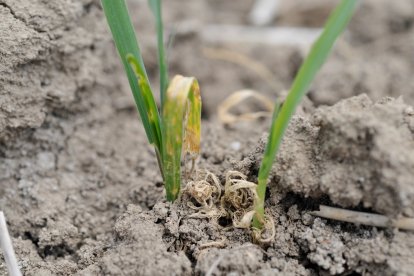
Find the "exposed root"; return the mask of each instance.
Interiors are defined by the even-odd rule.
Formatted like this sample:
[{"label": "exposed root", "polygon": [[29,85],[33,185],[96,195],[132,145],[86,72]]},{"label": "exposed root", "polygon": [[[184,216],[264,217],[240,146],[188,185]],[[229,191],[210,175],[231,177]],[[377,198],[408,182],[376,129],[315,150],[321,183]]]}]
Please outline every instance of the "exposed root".
[{"label": "exposed root", "polygon": [[[191,201],[186,202],[189,208],[198,211],[188,216],[191,218],[197,218],[201,219],[206,218],[211,219],[218,224],[218,219],[222,217],[230,218],[232,222],[232,227],[223,228],[224,231],[228,228],[250,228],[255,211],[254,204],[257,199],[257,194],[256,190],[257,184],[247,181],[247,176],[237,171],[229,171],[226,175],[226,180],[223,195],[221,185],[217,177],[209,171],[205,171],[194,180],[189,182],[183,191],[183,195],[188,195],[196,202],[197,206]],[[273,219],[270,215],[266,215],[264,225],[262,229],[253,229],[253,240],[258,243],[265,244],[273,241],[275,236],[275,227]],[[201,248],[216,245],[217,241],[200,246]]]},{"label": "exposed root", "polygon": [[200,180],[197,180],[188,182],[186,186],[183,190],[183,192],[191,196],[200,206],[200,207],[193,206],[189,206],[190,208],[195,209],[201,209],[205,208],[210,209],[212,208],[214,203],[218,200],[221,194],[221,186],[219,181],[217,177],[212,173],[208,171],[205,171],[196,177]]},{"label": "exposed root", "polygon": [[246,212],[240,211],[240,210],[233,213],[233,226],[237,228],[249,228],[251,225],[252,220],[255,213],[255,211],[253,210]]},{"label": "exposed root", "polygon": [[226,181],[224,189],[224,196],[220,199],[223,205],[230,204],[235,210],[246,209],[251,208],[257,195],[256,190],[256,184],[252,182],[246,181],[247,177],[241,173],[236,171],[229,171],[226,175]]},{"label": "exposed root", "polygon": [[353,223],[356,224],[361,224],[378,227],[393,227],[406,230],[414,231],[414,218],[400,218],[393,220],[385,216],[381,215],[362,212],[353,211],[344,209],[320,205],[320,211],[311,212],[312,215],[335,220]]},{"label": "exposed root", "polygon": [[266,214],[265,217],[265,222],[262,229],[253,228],[252,234],[254,242],[260,244],[267,244],[272,242],[275,238],[276,230],[274,221],[271,215]]},{"label": "exposed root", "polygon": [[200,249],[210,248],[211,247],[222,248],[226,247],[227,241],[227,239],[226,238],[222,238],[222,240],[218,241],[214,241],[205,243],[200,245],[199,248]]},{"label": "exposed root", "polygon": [[217,219],[223,215],[223,211],[217,208],[216,206],[219,201],[221,194],[222,190],[220,182],[218,178],[212,173],[208,171],[204,171],[195,178],[199,180],[189,181],[186,186],[183,190],[183,194],[188,194],[199,206],[194,205],[194,203],[190,201],[187,202],[187,206],[191,209],[199,211],[191,215],[188,217],[195,218],[208,218]]},{"label": "exposed root", "polygon": [[247,177],[241,173],[236,171],[229,171],[226,175],[226,181],[224,190],[224,194],[221,199],[221,208],[227,210],[231,217],[233,222],[233,226],[237,228],[246,228],[250,227],[251,221],[253,217],[254,213],[254,203],[257,196],[256,189],[256,184],[252,182],[246,181]]}]

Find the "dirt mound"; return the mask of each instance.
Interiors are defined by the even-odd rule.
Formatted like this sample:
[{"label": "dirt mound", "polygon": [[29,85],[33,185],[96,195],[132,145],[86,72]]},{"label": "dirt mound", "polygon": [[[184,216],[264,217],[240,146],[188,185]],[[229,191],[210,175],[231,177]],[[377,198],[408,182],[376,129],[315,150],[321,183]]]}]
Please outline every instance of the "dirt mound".
[{"label": "dirt mound", "polygon": [[109,69],[115,58],[108,59],[108,48],[101,45],[109,45],[109,39],[99,6],[99,1],[70,1],[62,0],[53,2],[35,1],[1,1],[0,10],[2,17],[0,28],[3,34],[0,39],[0,50],[2,57],[0,68],[1,97],[2,101],[0,112],[0,141],[11,143],[14,136],[24,131],[41,126],[45,119],[47,113],[54,113],[64,116],[69,112],[76,112],[85,111],[89,106],[84,93],[98,83],[104,83],[101,79],[104,71]]},{"label": "dirt mound", "polygon": [[167,246],[162,241],[162,225],[154,223],[152,216],[143,213],[139,207],[130,205],[126,213],[119,218],[115,226],[115,233],[119,242],[115,247],[110,248],[103,254],[102,258],[92,265],[77,273],[81,275],[133,275],[138,272],[142,275],[191,275],[191,263],[182,251],[177,253],[171,252],[167,252]]},{"label": "dirt mound", "polygon": [[[252,244],[250,233],[246,230],[233,228],[226,221],[219,221],[218,225],[207,219],[196,219],[191,217],[192,211],[184,204],[174,204],[158,203],[152,211],[141,212],[139,208],[131,206],[120,221],[127,222],[135,222],[120,230],[122,238],[101,258],[97,258],[95,264],[83,270],[97,269],[108,269],[108,266],[114,266],[113,271],[117,271],[121,263],[125,264],[124,272],[137,267],[127,255],[124,261],[119,261],[113,252],[127,252],[139,242],[145,247],[146,243],[161,244],[159,248],[167,248],[172,253],[158,252],[158,246],[152,251],[170,257],[158,262],[158,270],[162,271],[169,260],[181,260],[180,265],[174,267],[186,276],[188,260],[180,259],[183,250],[190,260],[196,264],[194,272],[198,275],[219,275],[236,274],[251,275],[259,273],[261,275],[319,275],[327,272],[332,275],[339,275],[350,273],[358,273],[368,275],[409,275],[414,266],[411,256],[414,246],[414,236],[409,233],[394,231],[381,231],[367,227],[359,227],[348,224],[328,222],[311,216],[306,209],[306,200],[288,193],[280,202],[268,205],[276,224],[276,236],[274,241],[263,247]],[[154,232],[150,235],[141,235],[148,240],[142,242],[140,238],[132,238],[131,228],[141,234],[143,229],[134,228],[138,223]],[[155,259],[159,259],[149,251],[145,255]],[[119,222],[115,228],[119,236]],[[157,275],[163,274],[148,270]],[[136,256],[131,251],[130,256]],[[109,256],[114,256],[110,261]]]}]

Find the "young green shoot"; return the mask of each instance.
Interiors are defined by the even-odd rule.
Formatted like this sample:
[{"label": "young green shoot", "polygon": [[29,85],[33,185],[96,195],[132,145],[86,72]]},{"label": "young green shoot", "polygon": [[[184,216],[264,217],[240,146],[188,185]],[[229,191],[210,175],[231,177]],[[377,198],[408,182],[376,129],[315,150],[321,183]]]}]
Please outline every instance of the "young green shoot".
[{"label": "young green shoot", "polygon": [[156,21],[160,83],[161,112],[158,110],[148,78],[141,53],[128,12],[125,0],[102,0],[103,9],[117,49],[122,62],[149,142],[154,146],[160,171],[163,177],[168,200],[173,201],[178,197],[181,185],[181,157],[188,154],[195,159],[199,151],[201,115],[201,101],[198,83],[194,78],[189,77],[175,76],[169,85],[167,62],[163,37],[163,29],[161,7],[161,0],[149,0],[149,4],[155,17]]},{"label": "young green shoot", "polygon": [[158,59],[160,79],[160,91],[161,105],[163,108],[165,101],[165,95],[167,90],[168,84],[168,66],[164,42],[164,36],[162,18],[161,4],[161,0],[149,0],[149,4],[151,9],[155,16],[156,22],[157,35],[158,55]]},{"label": "young green shoot", "polygon": [[286,99],[281,108],[277,102],[274,110],[272,123],[268,140],[258,175],[257,198],[255,204],[255,214],[252,225],[255,229],[261,229],[265,221],[264,202],[267,183],[270,171],[284,134],[290,120],[294,113],[296,108],[301,101],[318,71],[325,61],[330,52],[335,41],[344,29],[351,18],[358,0],[342,0],[334,10],[329,17],[322,33],[312,47],[308,55],[302,65],[294,81]]}]

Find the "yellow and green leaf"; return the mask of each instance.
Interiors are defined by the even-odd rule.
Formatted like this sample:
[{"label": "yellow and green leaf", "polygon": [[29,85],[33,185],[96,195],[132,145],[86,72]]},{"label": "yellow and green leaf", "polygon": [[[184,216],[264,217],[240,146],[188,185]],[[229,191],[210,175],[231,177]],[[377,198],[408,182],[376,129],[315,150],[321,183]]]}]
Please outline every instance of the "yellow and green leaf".
[{"label": "yellow and green leaf", "polygon": [[200,149],[201,117],[201,101],[199,85],[196,79],[191,77],[185,77],[178,75],[171,80],[166,93],[166,98],[163,110],[163,126],[162,130],[163,142],[163,157],[164,173],[167,195],[167,200],[173,201],[178,197],[181,183],[181,160],[183,155],[190,154],[192,158],[196,158]]},{"label": "yellow and green leaf", "polygon": [[193,159],[198,155],[200,142],[201,104],[199,87],[196,79],[177,76],[173,79],[170,85],[168,85],[168,67],[163,38],[163,30],[161,8],[161,0],[148,0],[156,20],[160,79],[161,111],[160,113],[155,102],[139,47],[126,5],[125,0],[102,0],[103,9],[113,36],[114,41],[125,69],[140,116],[150,143],[154,145],[160,170],[163,176],[168,200],[174,201],[179,194],[181,182],[181,162],[182,154],[190,154]]},{"label": "yellow and green leaf", "polygon": [[[153,144],[157,145],[157,139],[156,134],[151,129],[149,115],[145,106],[145,102],[153,100],[152,97],[145,100],[143,95],[146,93],[142,91],[142,86],[138,83],[139,79],[143,82],[149,83],[140,49],[136,38],[135,33],[128,11],[125,0],[102,0],[103,9],[117,49],[129,81],[136,105],[146,132],[149,142]],[[140,69],[140,79],[135,75],[127,59],[130,54],[137,60]],[[152,114],[160,122],[158,111]]]},{"label": "yellow and green leaf", "polygon": [[144,69],[141,66],[136,58],[131,54],[127,54],[127,60],[133,71],[137,79],[140,90],[141,95],[142,93],[143,102],[147,115],[148,120],[149,128],[152,134],[153,142],[149,141],[162,153],[162,140],[161,125],[159,117],[158,111],[150,86],[146,77]]}]

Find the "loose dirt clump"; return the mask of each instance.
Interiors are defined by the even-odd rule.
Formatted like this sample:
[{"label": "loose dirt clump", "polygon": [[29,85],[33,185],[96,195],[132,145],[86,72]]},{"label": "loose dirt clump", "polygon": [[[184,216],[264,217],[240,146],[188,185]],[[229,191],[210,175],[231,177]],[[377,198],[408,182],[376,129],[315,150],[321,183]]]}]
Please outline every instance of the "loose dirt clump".
[{"label": "loose dirt clump", "polygon": [[143,213],[140,207],[130,205],[127,210],[117,221],[115,225],[115,234],[117,238],[117,244],[111,248],[108,248],[101,258],[92,265],[79,272],[79,275],[133,275],[138,272],[142,275],[191,275],[192,268],[189,259],[185,256],[183,251],[179,251],[178,253],[168,252],[166,244],[162,242],[162,225],[154,223],[153,216]]}]

